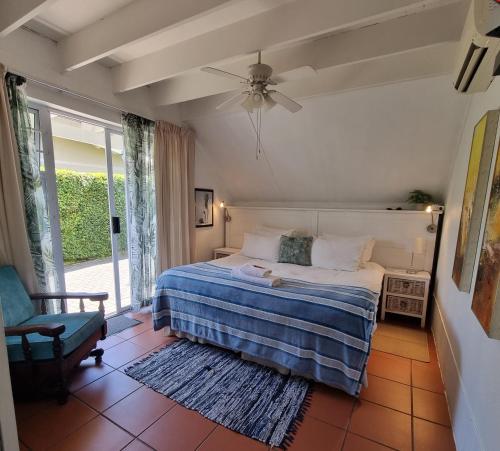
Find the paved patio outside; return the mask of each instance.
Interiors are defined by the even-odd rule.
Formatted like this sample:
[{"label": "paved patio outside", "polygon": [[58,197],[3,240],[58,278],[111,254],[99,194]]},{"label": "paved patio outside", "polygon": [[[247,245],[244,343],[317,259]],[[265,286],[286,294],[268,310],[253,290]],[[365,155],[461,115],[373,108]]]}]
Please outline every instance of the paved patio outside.
[{"label": "paved patio outside", "polygon": [[[101,260],[94,260],[65,266],[65,271],[66,291],[71,292],[108,292],[109,296],[108,300],[104,302],[106,315],[116,313],[115,287],[114,285],[113,266],[111,258]],[[124,307],[130,306],[130,286],[128,258],[124,257],[119,260],[119,268],[121,299],[121,306]],[[97,311],[99,303],[86,300],[85,305],[85,311]],[[79,301],[68,301],[67,307],[69,312],[79,312]]]}]

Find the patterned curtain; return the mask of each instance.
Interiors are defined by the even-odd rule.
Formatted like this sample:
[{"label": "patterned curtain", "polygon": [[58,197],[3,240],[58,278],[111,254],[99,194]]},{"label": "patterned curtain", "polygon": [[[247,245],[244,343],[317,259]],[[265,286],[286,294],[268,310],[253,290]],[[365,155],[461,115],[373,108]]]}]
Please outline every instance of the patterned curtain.
[{"label": "patterned curtain", "polygon": [[123,114],[122,119],[124,138],[127,203],[129,218],[129,259],[131,286],[131,297],[132,307],[136,310],[145,305],[151,303],[155,285],[156,239],[156,223],[155,190],[153,163],[154,135],[154,122],[132,114]]},{"label": "patterned curtain", "polygon": [[44,291],[57,290],[59,285],[54,261],[52,241],[47,204],[44,193],[40,171],[39,156],[35,146],[34,133],[29,121],[28,104],[25,90],[26,80],[22,77],[8,73],[5,78],[14,131],[18,147],[24,199],[24,203],[28,237],[39,290]]}]

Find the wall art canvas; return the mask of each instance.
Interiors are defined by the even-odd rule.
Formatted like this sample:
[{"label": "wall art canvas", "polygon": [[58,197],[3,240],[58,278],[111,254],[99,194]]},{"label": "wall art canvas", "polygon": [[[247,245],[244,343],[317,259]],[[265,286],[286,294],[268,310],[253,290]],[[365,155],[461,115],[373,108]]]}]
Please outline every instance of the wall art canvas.
[{"label": "wall art canvas", "polygon": [[487,214],[474,292],[472,304],[472,309],[488,336],[492,338],[500,339],[500,152],[497,151],[496,163],[493,175]]},{"label": "wall art canvas", "polygon": [[459,290],[466,292],[470,291],[473,273],[475,264],[483,214],[487,191],[499,119],[499,110],[494,110],[486,113],[476,125],[474,130],[463,201],[461,216],[456,248],[452,277]]},{"label": "wall art canvas", "polygon": [[214,191],[210,189],[205,189],[195,188],[195,223],[196,227],[209,227],[213,226],[213,207]]}]

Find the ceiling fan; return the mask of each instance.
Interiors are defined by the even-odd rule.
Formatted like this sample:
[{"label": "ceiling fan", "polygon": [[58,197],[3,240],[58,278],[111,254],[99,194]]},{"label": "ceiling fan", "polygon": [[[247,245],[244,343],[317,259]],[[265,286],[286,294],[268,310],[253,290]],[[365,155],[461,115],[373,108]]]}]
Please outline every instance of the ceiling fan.
[{"label": "ceiling fan", "polygon": [[244,91],[233,96],[216,107],[218,109],[227,109],[239,103],[248,113],[252,113],[256,109],[259,113],[261,109],[269,110],[278,104],[294,114],[303,107],[293,100],[278,91],[269,88],[269,86],[277,85],[279,81],[271,79],[273,70],[269,65],[261,63],[261,50],[258,53],[258,62],[249,66],[249,74],[247,78],[212,67],[205,67],[201,68],[202,71],[232,79],[236,79],[248,87]]}]

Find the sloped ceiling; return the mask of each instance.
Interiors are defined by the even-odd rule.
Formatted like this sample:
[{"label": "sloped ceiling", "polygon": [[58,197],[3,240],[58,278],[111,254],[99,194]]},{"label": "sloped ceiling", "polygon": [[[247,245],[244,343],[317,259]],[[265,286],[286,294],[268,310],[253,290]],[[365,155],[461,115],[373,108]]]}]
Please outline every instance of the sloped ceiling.
[{"label": "sloped ceiling", "polygon": [[265,155],[256,160],[256,137],[246,113],[219,114],[215,113],[190,120],[189,124],[195,129],[199,143],[218,168],[233,202],[262,202],[395,203],[404,201],[408,192],[414,189],[422,189],[442,198],[447,185],[469,100],[453,91],[451,77],[445,76],[405,82],[302,100],[303,109],[295,115],[277,107],[263,115],[262,140]]}]

